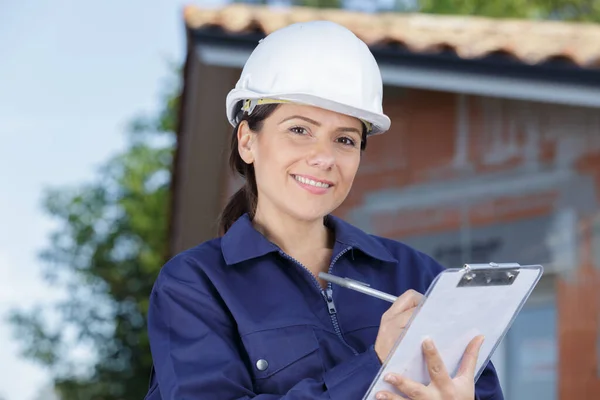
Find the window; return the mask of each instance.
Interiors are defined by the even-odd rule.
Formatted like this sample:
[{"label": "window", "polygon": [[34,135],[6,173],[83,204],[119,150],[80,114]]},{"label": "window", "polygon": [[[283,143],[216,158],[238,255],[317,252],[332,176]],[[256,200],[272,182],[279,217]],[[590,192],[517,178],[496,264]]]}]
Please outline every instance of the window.
[{"label": "window", "polygon": [[533,295],[515,320],[503,343],[504,358],[502,375],[505,397],[512,400],[529,400],[534,399],[555,400],[557,396],[557,366],[558,358],[557,325],[557,313],[553,294],[538,294]]}]

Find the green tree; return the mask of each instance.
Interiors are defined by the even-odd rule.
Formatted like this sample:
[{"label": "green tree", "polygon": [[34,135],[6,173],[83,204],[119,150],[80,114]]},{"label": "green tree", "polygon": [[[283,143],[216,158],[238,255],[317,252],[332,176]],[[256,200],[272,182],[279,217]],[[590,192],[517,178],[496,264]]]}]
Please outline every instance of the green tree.
[{"label": "green tree", "polygon": [[[56,391],[62,400],[127,399],[140,399],[144,397],[148,383],[151,360],[145,322],[149,295],[155,278],[167,254],[167,227],[170,171],[173,149],[179,86],[169,82],[170,89],[164,96],[164,106],[157,116],[137,118],[130,126],[127,151],[112,157],[100,170],[96,180],[78,187],[52,188],[45,193],[43,205],[46,212],[57,221],[57,229],[51,234],[49,247],[40,254],[47,267],[45,276],[51,284],[62,286],[67,294],[65,299],[49,307],[14,311],[11,317],[17,336],[23,342],[25,355],[43,364],[53,371]],[[72,353],[78,345],[89,352],[88,362],[76,363]]]},{"label": "green tree", "polygon": [[[600,1],[596,0],[395,0],[393,10],[400,12],[418,12],[436,14],[467,15],[500,18],[545,19],[587,22],[600,22]],[[289,4],[319,8],[337,8],[344,7],[345,0],[291,0]],[[234,0],[234,2],[258,4],[267,4],[270,0]]]},{"label": "green tree", "polygon": [[320,8],[340,8],[344,2],[341,0],[301,0],[295,2],[295,4],[309,7]]},{"label": "green tree", "polygon": [[438,14],[472,15],[499,18],[551,19],[556,20],[591,22],[600,22],[600,2],[596,0],[505,0],[501,1],[479,0],[417,0],[419,12]]}]

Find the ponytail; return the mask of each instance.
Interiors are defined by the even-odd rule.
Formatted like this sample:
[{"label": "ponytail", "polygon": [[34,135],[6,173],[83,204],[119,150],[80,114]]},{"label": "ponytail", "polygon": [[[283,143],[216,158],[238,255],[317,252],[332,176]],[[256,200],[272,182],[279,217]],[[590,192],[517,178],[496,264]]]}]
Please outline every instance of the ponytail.
[{"label": "ponytail", "polygon": [[257,105],[250,116],[246,111],[242,116],[236,127],[233,130],[230,143],[229,165],[232,170],[245,178],[245,184],[229,199],[220,216],[218,226],[219,235],[224,235],[231,226],[244,214],[248,213],[251,219],[255,214],[258,198],[258,194],[254,170],[254,166],[245,162],[239,155],[237,134],[241,122],[246,120],[251,131],[258,132],[262,129],[263,121],[274,112],[278,104]]}]

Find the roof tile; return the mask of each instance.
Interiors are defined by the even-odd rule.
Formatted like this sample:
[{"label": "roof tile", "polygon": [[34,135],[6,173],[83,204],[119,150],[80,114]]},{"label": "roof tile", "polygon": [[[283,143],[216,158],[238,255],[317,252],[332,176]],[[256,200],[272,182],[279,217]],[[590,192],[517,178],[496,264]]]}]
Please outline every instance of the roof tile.
[{"label": "roof tile", "polygon": [[437,52],[443,49],[452,49],[460,58],[475,59],[497,52],[505,53],[526,64],[537,64],[555,58],[566,59],[583,68],[600,68],[600,25],[593,24],[505,19],[494,19],[470,16],[443,16],[439,15],[391,13],[370,14],[343,10],[321,9],[302,7],[289,8],[233,4],[219,8],[202,8],[187,5],[184,10],[184,17],[187,27],[194,30],[209,26],[218,26],[228,32],[239,33],[255,30],[268,34],[291,23],[321,19],[333,21],[345,26],[369,45],[400,43],[412,52],[419,53]]}]

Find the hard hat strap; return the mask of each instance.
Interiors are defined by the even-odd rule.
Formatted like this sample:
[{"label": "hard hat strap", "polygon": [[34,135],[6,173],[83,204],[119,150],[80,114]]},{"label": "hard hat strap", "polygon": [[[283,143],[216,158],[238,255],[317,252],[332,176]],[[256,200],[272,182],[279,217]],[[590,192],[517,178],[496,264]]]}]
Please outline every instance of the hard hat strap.
[{"label": "hard hat strap", "polygon": [[286,103],[290,103],[290,101],[278,99],[261,98],[259,99],[249,99],[245,100],[243,105],[242,107],[242,111],[246,111],[249,115],[253,112],[254,108],[258,105],[271,104]]},{"label": "hard hat strap", "polygon": [[[246,99],[243,104],[241,109],[249,115],[251,114],[257,105],[273,104],[288,103],[293,103],[288,100],[277,99],[263,98],[259,98],[257,99]],[[372,124],[369,122],[359,118],[361,122],[365,125],[367,132],[371,132],[372,128]]]}]

